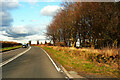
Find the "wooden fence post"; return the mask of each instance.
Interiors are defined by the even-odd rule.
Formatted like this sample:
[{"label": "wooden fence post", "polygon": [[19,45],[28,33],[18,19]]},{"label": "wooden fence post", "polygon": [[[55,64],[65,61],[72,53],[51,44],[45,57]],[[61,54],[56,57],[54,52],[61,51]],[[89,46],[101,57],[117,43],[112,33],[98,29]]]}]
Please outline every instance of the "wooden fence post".
[{"label": "wooden fence post", "polygon": [[120,49],[118,52],[118,68],[120,71]]}]

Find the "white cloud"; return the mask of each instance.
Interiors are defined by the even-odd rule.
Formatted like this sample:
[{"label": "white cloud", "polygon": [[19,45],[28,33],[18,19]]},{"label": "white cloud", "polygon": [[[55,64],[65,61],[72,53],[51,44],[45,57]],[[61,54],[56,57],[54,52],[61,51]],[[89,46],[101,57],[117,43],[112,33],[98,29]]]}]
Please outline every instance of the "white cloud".
[{"label": "white cloud", "polygon": [[9,36],[8,32],[7,34],[6,31],[0,31],[2,32],[2,36],[3,35]]},{"label": "white cloud", "polygon": [[45,23],[39,24],[41,23],[34,25],[24,25],[9,27],[0,27],[0,34],[1,32],[0,37],[1,37],[0,40],[9,41],[13,41],[25,43],[29,41],[30,40],[34,41],[32,42],[37,42],[35,41],[40,40],[40,42],[43,42],[43,44],[46,38],[45,37],[46,25],[50,24],[49,23]]},{"label": "white cloud", "polygon": [[6,1],[8,0],[1,0],[0,5],[3,5],[1,6],[0,7],[0,11],[1,9],[0,14],[0,27],[6,26],[5,27],[11,26],[12,21],[13,23],[13,17],[12,19],[10,12],[9,14],[9,10],[17,8],[19,5],[19,4],[18,0],[12,0],[9,2]]},{"label": "white cloud", "polygon": [[35,41],[36,40],[45,40],[45,36],[38,34],[30,36],[26,36],[26,39]]},{"label": "white cloud", "polygon": [[28,25],[24,26],[22,25],[20,26],[10,27],[6,29],[6,33],[10,35],[6,35],[6,36],[16,38],[24,37],[37,34],[42,34],[42,30],[44,30],[39,26],[32,25]]},{"label": "white cloud", "polygon": [[27,34],[28,32],[27,28],[23,26],[17,26],[15,27],[11,27],[11,31],[14,33],[19,34]]},{"label": "white cloud", "polygon": [[[4,31],[0,31],[1,36],[0,34],[0,40],[5,41],[13,41],[23,43],[27,43],[30,39],[34,45],[35,43],[36,45],[37,40],[38,40],[43,43],[44,43],[45,39],[46,41],[46,36],[39,34],[32,35],[21,37],[16,38],[12,37],[6,36],[5,35],[10,35]],[[2,35],[3,33],[4,35]],[[1,35],[1,33],[2,33],[2,34]]]},{"label": "white cloud", "polygon": [[0,32],[1,33],[0,36],[0,41],[6,41],[13,40],[13,38],[11,37],[5,36],[1,34],[4,32]]},{"label": "white cloud", "polygon": [[13,20],[10,14],[11,13],[9,13],[5,11],[1,12],[0,11],[0,16],[3,18],[0,18],[0,26],[11,26],[11,22],[13,22]]},{"label": "white cloud", "polygon": [[[18,27],[11,27],[6,29],[9,31],[6,32],[5,30],[1,31],[0,32],[0,40],[7,41],[13,41],[23,43],[27,43],[30,39],[34,45],[35,43],[36,45],[37,40],[40,40],[38,41],[44,43],[46,39],[46,37],[42,32],[45,30],[43,28],[35,27],[20,26],[16,26]],[[48,42],[50,41],[48,40],[47,40]],[[36,34],[31,34],[34,33]]]},{"label": "white cloud", "polygon": [[37,34],[35,35],[24,37],[26,38],[24,39],[29,41],[30,39],[32,44],[37,44],[37,41],[38,39],[40,44],[42,42],[44,45],[45,41],[50,42],[50,40],[46,40],[46,36]]},{"label": "white cloud", "polygon": [[10,0],[10,2],[9,2],[6,0],[2,0],[0,4],[2,4],[2,6],[0,8],[5,9],[3,10],[8,9],[6,10],[16,8],[19,6],[19,1],[17,0]]},{"label": "white cloud", "polygon": [[45,16],[52,16],[56,15],[56,13],[60,11],[62,8],[63,7],[57,6],[48,6],[50,5],[47,6],[42,9],[41,9],[40,13]]}]

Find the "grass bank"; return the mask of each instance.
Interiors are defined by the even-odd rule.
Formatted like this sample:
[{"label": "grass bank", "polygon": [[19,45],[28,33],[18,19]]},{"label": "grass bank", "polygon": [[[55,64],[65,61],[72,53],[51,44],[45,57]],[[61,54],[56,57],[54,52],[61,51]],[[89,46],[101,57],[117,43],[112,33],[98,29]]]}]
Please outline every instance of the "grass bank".
[{"label": "grass bank", "polygon": [[4,52],[7,51],[19,48],[23,47],[21,46],[15,46],[13,47],[7,47],[0,49],[0,51]]},{"label": "grass bank", "polygon": [[120,79],[120,75],[119,75],[120,73],[118,69],[114,68],[113,69],[110,65],[99,63],[97,63],[87,59],[80,55],[84,55],[84,53],[78,53],[80,54],[76,56],[76,54],[72,54],[72,53],[76,53],[76,51],[72,52],[71,50],[65,51],[61,49],[62,50],[57,50],[53,48],[46,46],[41,46],[41,48],[42,48],[48,52],[54,60],[62,65],[69,71],[75,71],[77,72],[82,76],[90,78],[92,76],[93,78],[93,76],[98,78],[99,77],[108,77],[117,78],[119,77]]}]

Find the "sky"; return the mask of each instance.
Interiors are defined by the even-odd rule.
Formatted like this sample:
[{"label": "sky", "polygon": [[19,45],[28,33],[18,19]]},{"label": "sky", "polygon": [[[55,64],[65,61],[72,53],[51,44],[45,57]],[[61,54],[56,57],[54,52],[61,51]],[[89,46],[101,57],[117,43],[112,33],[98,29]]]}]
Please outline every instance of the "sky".
[{"label": "sky", "polygon": [[[56,15],[56,13],[62,9],[63,9],[60,4],[61,4],[63,0],[1,0],[0,5],[0,41],[13,41],[21,43],[27,43],[30,39],[34,45],[35,43],[36,45],[37,40],[44,43],[46,39],[45,32],[46,34],[46,26],[50,24],[52,20],[54,15]],[[106,1],[111,1],[109,0],[103,0]],[[99,0],[95,0],[98,1],[99,3]],[[117,1],[119,1],[120,0],[115,0]],[[50,41],[48,40],[47,40],[48,42]],[[87,1],[89,0],[85,0]]]},{"label": "sky", "polygon": [[[60,1],[56,2],[54,1],[48,2],[44,2],[36,0],[33,0],[36,2],[34,2],[31,0],[22,1],[18,0],[11,0],[8,2],[6,2],[7,1],[3,0],[2,1],[0,4],[0,10],[1,8],[0,15],[0,41],[13,41],[21,43],[27,43],[30,39],[34,45],[39,39],[39,41],[44,43],[46,39],[45,32],[46,34],[46,28],[51,22],[53,18],[56,14],[56,13],[62,9],[61,4],[60,6],[61,2]],[[50,41],[48,40],[47,40],[48,42]]]}]

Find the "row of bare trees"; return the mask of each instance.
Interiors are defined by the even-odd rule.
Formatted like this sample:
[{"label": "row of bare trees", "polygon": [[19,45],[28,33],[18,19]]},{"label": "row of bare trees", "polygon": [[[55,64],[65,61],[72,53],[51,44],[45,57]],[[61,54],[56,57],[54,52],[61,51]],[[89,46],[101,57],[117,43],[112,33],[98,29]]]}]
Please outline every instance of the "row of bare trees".
[{"label": "row of bare trees", "polygon": [[64,42],[65,46],[69,46],[72,42],[72,44],[74,47],[79,38],[80,45],[83,47],[87,47],[89,46],[94,47],[98,47],[115,46],[115,47],[119,46],[120,42],[120,2],[97,2],[99,3],[91,2],[70,2],[65,2],[60,5],[62,6],[61,11],[59,11],[53,19],[50,25],[48,25],[47,29],[47,33],[46,33],[49,38],[49,39],[53,40],[54,45],[59,42]]}]

